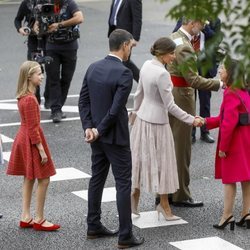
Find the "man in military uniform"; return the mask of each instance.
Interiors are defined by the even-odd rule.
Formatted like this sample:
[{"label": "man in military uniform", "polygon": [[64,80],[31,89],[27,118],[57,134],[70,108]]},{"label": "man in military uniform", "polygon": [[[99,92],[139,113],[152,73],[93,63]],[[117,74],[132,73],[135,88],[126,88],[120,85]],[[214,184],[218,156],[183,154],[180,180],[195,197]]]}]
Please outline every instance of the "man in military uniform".
[{"label": "man in military uniform", "polygon": [[[170,36],[177,45],[175,53],[176,58],[172,64],[167,66],[171,76],[174,87],[173,92],[174,98],[177,105],[188,113],[194,115],[195,115],[195,99],[194,90],[196,89],[218,91],[222,83],[218,80],[203,77],[198,74],[197,63],[197,58],[191,42],[193,36],[197,35],[203,28],[203,23],[199,20],[189,20],[183,19],[182,26],[178,31],[171,34]],[[191,196],[189,188],[190,179],[189,168],[191,157],[191,138],[192,128],[172,116],[170,118],[170,123],[173,133],[175,144],[180,189],[173,195],[173,204],[177,206],[194,207],[203,206],[203,202],[194,201]]]}]

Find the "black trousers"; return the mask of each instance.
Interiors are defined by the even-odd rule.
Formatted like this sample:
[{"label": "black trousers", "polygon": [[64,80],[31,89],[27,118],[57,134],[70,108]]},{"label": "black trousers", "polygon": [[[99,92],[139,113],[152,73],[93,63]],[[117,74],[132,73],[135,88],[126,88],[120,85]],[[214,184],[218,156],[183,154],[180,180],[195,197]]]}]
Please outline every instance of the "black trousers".
[{"label": "black trousers", "polygon": [[49,97],[51,110],[52,114],[61,111],[62,107],[66,101],[68,92],[70,85],[72,79],[75,71],[77,58],[77,50],[47,50],[45,55],[52,57],[53,61],[49,64],[46,64],[46,68],[47,78],[46,84],[48,84],[49,88]]},{"label": "black trousers", "polygon": [[130,57],[131,57],[131,53],[128,60],[128,61],[123,62],[124,65],[131,70],[133,75],[133,79],[138,83],[139,81],[139,77],[140,71],[138,67],[134,64]]},{"label": "black trousers", "polygon": [[[206,117],[210,117],[210,107],[211,91],[203,90],[198,90],[199,99],[200,107],[199,114],[200,116],[205,118]],[[203,126],[201,128],[200,126],[201,134],[209,133],[209,131],[205,128],[207,127]],[[192,135],[193,136],[195,136],[196,130],[195,126],[194,128],[193,126]],[[197,89],[195,92],[195,101],[197,98]]]},{"label": "black trousers", "polygon": [[91,161],[92,159],[92,176],[89,183],[88,196],[88,209],[87,222],[89,230],[98,230],[101,226],[101,203],[104,186],[106,181],[109,170],[111,164],[113,173],[115,180],[116,189],[117,193],[116,195],[117,205],[119,217],[119,240],[126,240],[132,236],[131,206],[131,173],[132,167],[130,146],[121,146],[99,142],[95,142],[91,144],[92,152]]}]

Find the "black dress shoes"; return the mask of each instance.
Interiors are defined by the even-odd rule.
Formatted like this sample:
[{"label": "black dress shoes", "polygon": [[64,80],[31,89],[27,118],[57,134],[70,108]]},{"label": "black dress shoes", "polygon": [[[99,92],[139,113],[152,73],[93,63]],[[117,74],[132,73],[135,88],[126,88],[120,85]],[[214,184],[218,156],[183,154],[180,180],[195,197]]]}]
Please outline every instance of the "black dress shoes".
[{"label": "black dress shoes", "polygon": [[88,230],[87,233],[87,239],[94,239],[103,237],[107,237],[116,236],[118,234],[118,230],[110,230],[106,228],[106,227],[102,225],[100,229],[94,231],[92,230]]},{"label": "black dress shoes", "polygon": [[64,114],[62,111],[58,111],[56,112],[51,114],[50,118],[53,120],[53,123],[57,123],[61,122],[61,120],[66,118],[65,112]]},{"label": "black dress shoes", "polygon": [[173,202],[173,205],[177,207],[201,207],[204,205],[203,202],[199,201],[194,201],[191,197],[190,199],[182,201],[177,202]]},{"label": "black dress shoes", "polygon": [[209,133],[205,133],[201,135],[200,139],[205,142],[210,143],[214,143],[215,141],[213,137],[211,137]]},{"label": "black dress shoes", "polygon": [[137,238],[134,236],[133,236],[127,240],[122,241],[118,241],[118,246],[116,246],[120,249],[124,249],[133,247],[138,246],[144,243],[144,239],[143,237]]}]

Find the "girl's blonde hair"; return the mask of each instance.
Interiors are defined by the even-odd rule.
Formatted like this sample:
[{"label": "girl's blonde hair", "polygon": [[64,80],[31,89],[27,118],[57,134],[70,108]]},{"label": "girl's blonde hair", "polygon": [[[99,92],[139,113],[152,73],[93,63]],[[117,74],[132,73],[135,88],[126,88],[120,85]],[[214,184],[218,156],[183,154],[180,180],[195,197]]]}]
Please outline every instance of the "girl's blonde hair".
[{"label": "girl's blonde hair", "polygon": [[17,99],[28,94],[28,93],[32,92],[32,86],[30,86],[30,83],[29,78],[36,72],[39,67],[41,67],[38,62],[32,61],[26,61],[21,65],[20,69],[17,88],[16,95],[16,97]]}]

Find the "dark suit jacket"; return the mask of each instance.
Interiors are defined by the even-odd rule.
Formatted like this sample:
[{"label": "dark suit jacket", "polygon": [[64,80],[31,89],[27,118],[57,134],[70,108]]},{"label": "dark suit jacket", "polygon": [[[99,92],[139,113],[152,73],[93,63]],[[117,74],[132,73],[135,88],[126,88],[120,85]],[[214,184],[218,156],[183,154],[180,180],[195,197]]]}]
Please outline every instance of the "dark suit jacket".
[{"label": "dark suit jacket", "polygon": [[99,140],[104,143],[120,145],[129,145],[128,115],[126,107],[127,100],[131,90],[133,82],[132,72],[127,68],[123,64],[118,58],[112,56],[108,56],[104,59],[96,62],[90,65],[85,75],[79,99],[79,110],[83,129],[92,128],[97,128],[100,136]]},{"label": "dark suit jacket", "polygon": [[[122,29],[126,30],[131,33],[136,41],[139,41],[141,32],[142,20],[142,1],[140,0],[123,0],[117,14],[117,24],[115,28],[109,24],[109,28],[108,35],[109,36],[112,31],[116,28],[118,29]],[[111,14],[112,9],[114,2],[114,0],[113,0],[111,5],[109,19]]]}]

